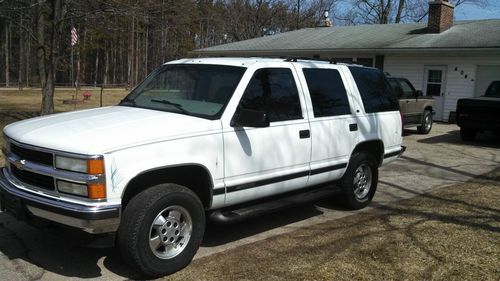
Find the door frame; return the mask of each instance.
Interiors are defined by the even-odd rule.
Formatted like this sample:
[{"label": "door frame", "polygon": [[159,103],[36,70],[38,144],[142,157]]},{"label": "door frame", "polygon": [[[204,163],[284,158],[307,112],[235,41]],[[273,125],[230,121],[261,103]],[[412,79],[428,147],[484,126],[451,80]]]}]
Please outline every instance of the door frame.
[{"label": "door frame", "polygon": [[446,102],[446,94],[447,72],[447,66],[445,65],[425,65],[424,68],[424,83],[423,88],[425,96],[427,96],[427,92],[428,80],[429,70],[440,70],[442,71],[441,88],[441,92],[439,97],[441,98],[441,103],[440,105],[437,101],[436,104],[436,109],[435,111],[436,113],[434,117],[439,121],[444,121],[444,110]]}]

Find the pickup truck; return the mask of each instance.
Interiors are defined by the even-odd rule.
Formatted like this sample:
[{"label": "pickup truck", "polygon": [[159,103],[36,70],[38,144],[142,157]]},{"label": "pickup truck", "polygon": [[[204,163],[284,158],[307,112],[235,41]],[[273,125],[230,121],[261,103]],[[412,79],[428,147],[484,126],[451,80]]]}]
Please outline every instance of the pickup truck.
[{"label": "pickup truck", "polygon": [[399,107],[382,72],[373,68],[324,62],[292,59],[244,58],[203,58],[172,61],[161,66],[150,75],[116,106],[57,114],[20,121],[4,127],[6,167],[0,170],[0,208],[20,219],[35,217],[75,227],[91,233],[117,232],[117,244],[125,261],[139,272],[150,277],[166,275],[181,269],[189,264],[201,243],[207,219],[221,223],[235,222],[299,198],[332,194],[331,182],[342,188],[340,197],[348,208],[361,209],[370,203],[376,191],[379,167],[397,159],[403,152]]},{"label": "pickup truck", "polygon": [[484,96],[473,98],[459,99],[457,102],[456,116],[457,124],[460,128],[461,138],[465,141],[472,141],[475,139],[478,132],[491,131],[500,137],[500,81],[493,81],[487,89]]},{"label": "pickup truck", "polygon": [[427,134],[431,131],[433,123],[433,111],[435,107],[435,101],[432,96],[424,96],[421,90],[416,90],[409,80],[403,77],[388,76],[387,78],[396,95],[397,99],[398,99],[402,116],[404,128],[417,127],[418,132],[421,134]]}]

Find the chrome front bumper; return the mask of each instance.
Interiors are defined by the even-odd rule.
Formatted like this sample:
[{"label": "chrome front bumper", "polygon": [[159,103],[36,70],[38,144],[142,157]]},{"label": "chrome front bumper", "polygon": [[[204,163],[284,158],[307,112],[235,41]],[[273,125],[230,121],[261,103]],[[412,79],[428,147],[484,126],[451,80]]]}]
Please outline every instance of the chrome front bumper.
[{"label": "chrome front bumper", "polygon": [[5,168],[0,168],[0,210],[11,214],[21,220],[31,215],[48,220],[78,228],[89,233],[100,233],[113,232],[117,230],[120,222],[121,205],[113,205],[89,206],[65,202],[55,199],[42,196],[32,192],[22,190],[16,187],[7,177],[7,172]]}]

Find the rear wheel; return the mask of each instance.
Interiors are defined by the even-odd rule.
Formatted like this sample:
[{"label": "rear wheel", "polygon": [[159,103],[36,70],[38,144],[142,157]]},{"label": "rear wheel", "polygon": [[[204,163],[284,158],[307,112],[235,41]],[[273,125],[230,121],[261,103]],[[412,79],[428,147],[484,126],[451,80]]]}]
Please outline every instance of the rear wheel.
[{"label": "rear wheel", "polygon": [[149,277],[157,277],[173,273],[183,268],[189,264],[196,252],[202,240],[205,228],[205,216],[203,206],[199,199],[190,189],[174,184],[162,184],[150,188],[140,193],[131,200],[125,209],[118,233],[118,244],[124,260],[139,272]]},{"label": "rear wheel", "polygon": [[460,133],[462,140],[467,141],[471,141],[475,140],[477,134],[477,130],[473,129],[474,128],[461,127],[460,129]]},{"label": "rear wheel", "polygon": [[433,123],[432,114],[433,113],[429,110],[425,110],[422,117],[421,125],[417,127],[419,133],[422,134],[427,134],[431,131]]},{"label": "rear wheel", "polygon": [[374,158],[370,155],[364,152],[356,152],[350,159],[346,172],[340,182],[342,188],[343,202],[347,208],[355,210],[364,208],[371,202],[376,190],[378,179],[378,166],[377,166]]}]

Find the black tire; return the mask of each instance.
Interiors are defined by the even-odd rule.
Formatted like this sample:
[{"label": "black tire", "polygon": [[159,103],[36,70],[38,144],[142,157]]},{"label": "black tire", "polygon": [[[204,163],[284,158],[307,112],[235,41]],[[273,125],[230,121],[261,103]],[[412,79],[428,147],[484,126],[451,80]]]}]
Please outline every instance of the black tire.
[{"label": "black tire", "polygon": [[[198,249],[203,237],[205,229],[205,215],[203,206],[199,198],[190,189],[174,184],[162,184],[149,188],[135,196],[128,204],[123,213],[121,222],[118,232],[118,243],[123,259],[136,270],[143,275],[149,277],[158,277],[174,273],[187,266],[191,261]],[[150,246],[151,237],[160,242],[154,246]],[[156,221],[157,225],[152,224]]]},{"label": "black tire", "polygon": [[427,134],[431,131],[433,123],[432,114],[432,112],[428,110],[424,110],[422,117],[421,124],[421,125],[417,127],[419,133],[422,134]]},{"label": "black tire", "polygon": [[478,131],[472,128],[462,127],[460,129],[460,134],[463,141],[474,141],[476,137]]},{"label": "black tire", "polygon": [[[355,210],[361,209],[367,206],[372,200],[376,190],[378,181],[378,166],[374,158],[370,155],[364,152],[357,152],[352,155],[346,171],[340,182],[343,198],[343,203],[347,208]],[[359,176],[362,170],[364,170],[369,169],[370,176],[367,175],[367,172],[362,172],[365,174],[363,179],[365,184],[369,184],[368,188],[363,188],[359,186],[360,181]]]}]

